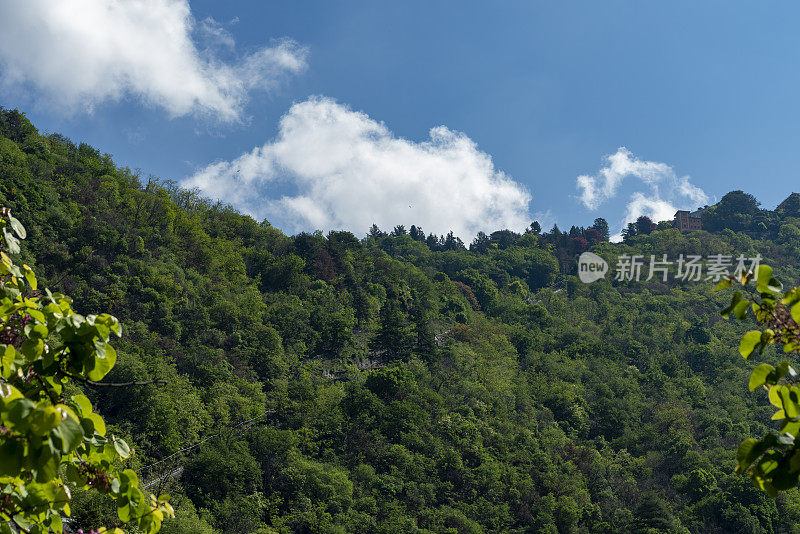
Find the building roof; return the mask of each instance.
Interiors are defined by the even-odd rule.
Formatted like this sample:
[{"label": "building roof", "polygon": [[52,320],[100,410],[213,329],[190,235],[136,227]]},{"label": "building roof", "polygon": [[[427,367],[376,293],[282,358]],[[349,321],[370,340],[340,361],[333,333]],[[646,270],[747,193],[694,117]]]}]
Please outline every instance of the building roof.
[{"label": "building roof", "polygon": [[685,214],[691,217],[696,218],[700,218],[704,210],[702,208],[692,212],[691,212],[687,210],[679,210],[675,212],[674,218],[679,218],[677,217],[681,214]]}]

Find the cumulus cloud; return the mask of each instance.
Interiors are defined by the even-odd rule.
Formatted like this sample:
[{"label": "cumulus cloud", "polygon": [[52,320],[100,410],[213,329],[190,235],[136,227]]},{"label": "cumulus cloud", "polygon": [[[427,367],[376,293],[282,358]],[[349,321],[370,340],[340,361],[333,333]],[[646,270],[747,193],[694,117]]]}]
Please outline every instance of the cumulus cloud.
[{"label": "cumulus cloud", "polygon": [[[195,22],[187,0],[4,0],[0,5],[0,70],[5,91],[28,91],[38,101],[73,111],[80,109],[91,111],[96,105],[129,97],[137,98],[149,105],[163,107],[172,117],[192,114],[209,115],[224,121],[239,120],[250,91],[270,90],[286,76],[300,72],[306,68],[307,50],[290,40],[282,40],[243,56],[235,55],[233,37],[222,25],[212,19]],[[220,58],[217,52],[225,52],[227,61]]]},{"label": "cumulus cloud", "polygon": [[[420,224],[426,232],[445,233],[451,230],[463,239],[471,239],[477,232],[505,228],[521,231],[530,223],[528,209],[531,196],[522,186],[494,167],[491,157],[478,149],[475,143],[465,135],[442,126],[431,128],[427,141],[416,142],[396,137],[384,124],[327,98],[316,97],[294,105],[281,119],[277,138],[230,161],[219,161],[199,170],[183,182],[184,186],[195,187],[211,197],[231,203],[258,218],[266,217],[287,231],[345,229],[361,235],[374,223],[387,230],[398,224]],[[293,193],[276,197],[270,190],[280,186],[293,188]]]},{"label": "cumulus cloud", "polygon": [[672,219],[678,209],[694,209],[708,202],[708,197],[702,189],[691,183],[688,176],[677,176],[672,167],[665,163],[640,160],[625,147],[620,147],[615,154],[606,156],[604,165],[596,175],[582,175],[577,177],[577,187],[580,193],[579,197],[584,206],[593,210],[605,202],[615,197],[623,181],[628,177],[638,179],[646,188],[645,192],[637,191],[632,194],[627,204],[625,216],[621,222],[620,229],[640,216],[645,215],[656,221]]}]

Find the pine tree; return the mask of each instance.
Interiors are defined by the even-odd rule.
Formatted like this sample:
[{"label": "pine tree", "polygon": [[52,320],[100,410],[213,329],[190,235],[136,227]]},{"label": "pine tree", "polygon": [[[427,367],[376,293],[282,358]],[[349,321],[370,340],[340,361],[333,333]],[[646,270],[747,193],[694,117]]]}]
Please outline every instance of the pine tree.
[{"label": "pine tree", "polygon": [[429,248],[434,251],[440,250],[440,242],[438,237],[434,233],[430,233],[425,241]]},{"label": "pine tree", "polygon": [[373,239],[378,239],[386,236],[386,234],[380,230],[378,226],[374,223],[370,228],[368,232],[368,237],[372,238]]},{"label": "pine tree", "polygon": [[379,314],[380,327],[374,342],[375,349],[383,350],[387,360],[404,360],[409,357],[415,340],[415,335],[407,318],[396,298],[389,296],[382,305]]},{"label": "pine tree", "polygon": [[491,245],[491,241],[489,237],[485,233],[481,231],[477,235],[468,249],[473,252],[483,253],[487,251]]},{"label": "pine tree", "polygon": [[610,235],[609,226],[607,222],[604,218],[596,218],[592,226],[600,235],[604,241],[609,241]]},{"label": "pine tree", "polygon": [[447,235],[444,242],[444,249],[449,251],[452,250],[461,250],[465,248],[462,240],[456,236],[455,236],[453,231],[451,230]]},{"label": "pine tree", "polygon": [[633,524],[632,532],[637,534],[668,533],[675,531],[675,521],[671,512],[663,500],[653,493],[648,493],[636,509],[634,513],[635,518]]},{"label": "pine tree", "polygon": [[626,227],[622,232],[623,241],[628,242],[632,238],[638,235],[638,228],[635,223],[631,222],[632,223],[628,223]]},{"label": "pine tree", "polygon": [[655,225],[649,217],[642,215],[637,218],[636,223],[637,231],[637,235],[646,235],[650,234],[655,227]]}]

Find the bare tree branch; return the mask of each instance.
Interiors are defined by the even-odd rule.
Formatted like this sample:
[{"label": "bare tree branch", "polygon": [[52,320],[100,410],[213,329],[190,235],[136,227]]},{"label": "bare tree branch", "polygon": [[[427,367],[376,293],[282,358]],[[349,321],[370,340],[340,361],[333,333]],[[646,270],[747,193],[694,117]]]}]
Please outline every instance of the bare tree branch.
[{"label": "bare tree branch", "polygon": [[155,385],[167,384],[167,380],[163,379],[155,379],[147,381],[110,382],[98,382],[86,379],[80,376],[65,372],[60,373],[90,387],[118,387],[141,386],[154,384]]}]

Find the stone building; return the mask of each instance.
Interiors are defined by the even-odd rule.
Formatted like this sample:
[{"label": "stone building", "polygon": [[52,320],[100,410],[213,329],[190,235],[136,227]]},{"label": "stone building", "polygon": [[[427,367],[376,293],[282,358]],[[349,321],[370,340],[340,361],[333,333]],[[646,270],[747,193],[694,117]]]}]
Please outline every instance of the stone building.
[{"label": "stone building", "polygon": [[675,213],[673,225],[681,231],[694,231],[702,229],[701,216],[701,210],[699,210],[692,212],[685,210],[679,210]]}]

